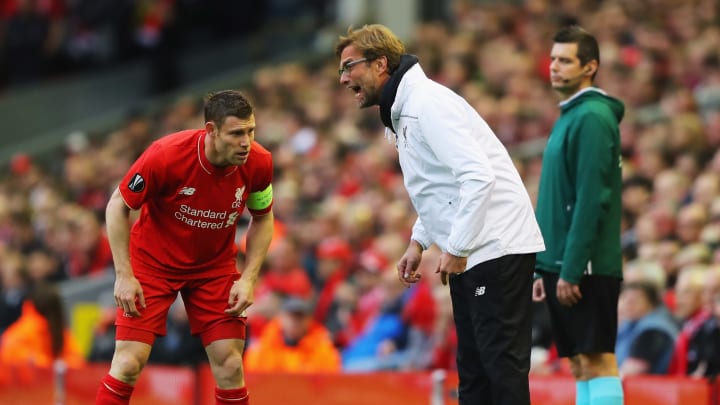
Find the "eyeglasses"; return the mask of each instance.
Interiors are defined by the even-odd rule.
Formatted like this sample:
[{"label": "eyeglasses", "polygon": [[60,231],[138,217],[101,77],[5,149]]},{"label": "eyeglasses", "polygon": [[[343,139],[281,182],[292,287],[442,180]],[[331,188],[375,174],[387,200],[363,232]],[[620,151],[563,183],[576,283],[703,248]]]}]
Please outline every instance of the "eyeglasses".
[{"label": "eyeglasses", "polygon": [[356,60],[350,61],[346,63],[338,70],[339,76],[341,76],[346,73],[349,73],[353,66],[363,62],[369,61],[369,59],[367,58],[361,58]]}]

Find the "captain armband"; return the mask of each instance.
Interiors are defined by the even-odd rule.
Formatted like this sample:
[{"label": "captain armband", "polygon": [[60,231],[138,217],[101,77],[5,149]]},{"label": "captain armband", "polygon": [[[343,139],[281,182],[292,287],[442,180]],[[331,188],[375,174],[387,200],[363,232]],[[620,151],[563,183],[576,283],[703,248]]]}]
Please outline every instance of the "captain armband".
[{"label": "captain armband", "polygon": [[247,207],[252,210],[259,211],[267,208],[272,204],[273,198],[272,183],[267,188],[261,191],[254,192],[250,193],[247,202]]}]

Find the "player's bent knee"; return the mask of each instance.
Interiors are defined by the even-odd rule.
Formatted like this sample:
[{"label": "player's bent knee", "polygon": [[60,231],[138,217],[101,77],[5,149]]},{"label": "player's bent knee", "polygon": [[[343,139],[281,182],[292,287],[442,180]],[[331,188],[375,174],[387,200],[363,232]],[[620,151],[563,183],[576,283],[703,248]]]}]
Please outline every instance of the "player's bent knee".
[{"label": "player's bent knee", "polygon": [[242,356],[229,356],[225,362],[213,368],[213,373],[218,387],[223,389],[240,388],[245,385],[242,363]]},{"label": "player's bent knee", "polygon": [[114,377],[124,382],[132,384],[136,381],[139,375],[146,364],[149,354],[149,348],[147,349],[143,347],[122,347],[118,346],[112,359],[110,374]]},{"label": "player's bent knee", "polygon": [[229,378],[237,377],[242,375],[243,369],[243,361],[242,356],[238,353],[233,353],[225,358],[223,362],[218,365],[220,370],[224,377]]},{"label": "player's bent knee", "polygon": [[130,379],[136,379],[146,364],[132,353],[117,353],[112,362],[111,369],[111,374],[117,373],[121,380]]}]

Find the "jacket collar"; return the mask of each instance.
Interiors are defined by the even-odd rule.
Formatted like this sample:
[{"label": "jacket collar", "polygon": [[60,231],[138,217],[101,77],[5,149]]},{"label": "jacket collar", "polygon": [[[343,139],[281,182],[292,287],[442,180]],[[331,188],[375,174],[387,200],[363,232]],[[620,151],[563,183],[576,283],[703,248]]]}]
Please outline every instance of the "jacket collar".
[{"label": "jacket collar", "polygon": [[395,133],[391,118],[391,108],[395,100],[398,88],[403,77],[408,70],[413,66],[418,63],[418,59],[415,55],[405,54],[401,56],[399,65],[391,75],[389,79],[385,84],[382,90],[380,98],[380,113],[381,119],[384,125]]}]

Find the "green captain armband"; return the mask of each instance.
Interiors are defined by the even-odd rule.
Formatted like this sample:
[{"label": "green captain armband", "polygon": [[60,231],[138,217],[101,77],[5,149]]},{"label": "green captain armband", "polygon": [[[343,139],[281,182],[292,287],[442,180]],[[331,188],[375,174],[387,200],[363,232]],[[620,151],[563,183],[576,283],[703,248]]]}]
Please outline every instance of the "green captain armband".
[{"label": "green captain armband", "polygon": [[250,193],[247,201],[247,205],[248,209],[257,211],[265,209],[269,207],[273,200],[272,183],[267,188],[261,191],[254,192]]}]

